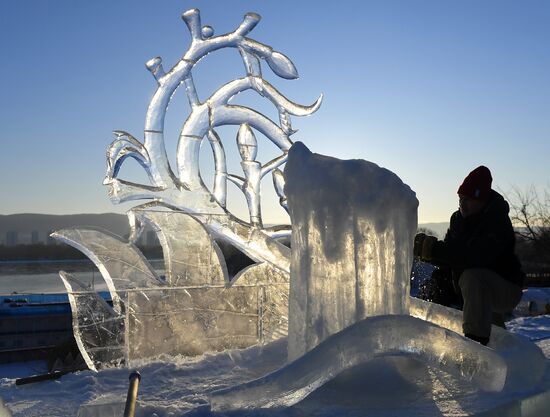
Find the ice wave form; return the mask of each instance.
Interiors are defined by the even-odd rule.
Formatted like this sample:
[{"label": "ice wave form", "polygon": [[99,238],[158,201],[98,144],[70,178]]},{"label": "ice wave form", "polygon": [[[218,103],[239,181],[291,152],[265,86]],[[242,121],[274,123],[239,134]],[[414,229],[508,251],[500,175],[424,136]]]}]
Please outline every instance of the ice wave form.
[{"label": "ice wave form", "polygon": [[239,409],[286,407],[294,405],[345,370],[369,361],[376,357],[399,354],[410,354],[426,364],[435,366],[455,376],[469,380],[485,391],[500,391],[504,387],[507,371],[506,362],[493,350],[481,345],[472,347],[471,341],[454,332],[431,323],[406,315],[386,315],[366,318],[331,336],[312,350],[286,366],[270,374],[242,385],[213,392],[210,396],[211,410],[216,411]]}]

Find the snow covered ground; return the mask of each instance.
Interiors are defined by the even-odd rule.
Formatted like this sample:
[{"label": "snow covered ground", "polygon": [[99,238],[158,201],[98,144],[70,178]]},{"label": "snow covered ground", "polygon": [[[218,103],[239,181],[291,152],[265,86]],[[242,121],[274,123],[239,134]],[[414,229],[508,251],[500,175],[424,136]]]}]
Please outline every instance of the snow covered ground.
[{"label": "snow covered ground", "polygon": [[[259,377],[282,366],[286,359],[286,340],[280,340],[267,346],[200,356],[193,358],[160,358],[158,362],[134,366],[143,374],[139,390],[139,407],[137,415],[162,417],[187,415],[194,417],[221,415],[244,416],[252,415],[283,416],[302,416],[306,415],[325,416],[361,415],[376,416],[467,416],[508,403],[526,394],[522,393],[481,394],[466,383],[408,357],[396,356],[381,358],[343,373],[292,408],[278,411],[218,413],[210,412],[208,405],[208,393],[214,390],[239,384]],[[122,415],[128,384],[129,369],[106,369],[95,373],[87,371],[66,375],[58,380],[15,386],[15,378],[45,372],[45,364],[41,362],[0,365],[0,396],[15,416],[35,417],[98,416],[106,417]],[[509,330],[533,340],[550,360],[550,315],[517,318],[507,323]],[[548,372],[542,387],[550,390],[550,376]]]},{"label": "snow covered ground", "polygon": [[[214,390],[235,386],[262,376],[283,366],[286,360],[286,340],[281,340],[263,347],[255,347],[240,351],[229,351],[192,358],[160,358],[156,363],[131,364],[143,374],[139,392],[139,406],[137,416],[173,417],[186,415],[192,417],[229,415],[233,416],[264,415],[276,417],[315,415],[322,416],[366,415],[379,417],[394,416],[467,416],[505,405],[527,393],[481,394],[466,383],[408,357],[398,356],[380,358],[346,372],[316,391],[296,406],[278,411],[215,413],[210,411],[208,394]],[[122,416],[128,385],[129,369],[108,369],[95,373],[88,371],[65,375],[61,379],[22,386],[15,386],[15,378],[47,372],[44,362],[23,363],[0,365],[0,417],[3,417],[2,400],[16,417],[63,417],[67,416],[96,417]],[[521,316],[507,323],[508,330],[526,337],[536,343],[550,360],[550,315],[538,315],[550,305],[550,288],[531,288],[526,290],[516,313]],[[550,369],[540,387],[550,391]]]}]

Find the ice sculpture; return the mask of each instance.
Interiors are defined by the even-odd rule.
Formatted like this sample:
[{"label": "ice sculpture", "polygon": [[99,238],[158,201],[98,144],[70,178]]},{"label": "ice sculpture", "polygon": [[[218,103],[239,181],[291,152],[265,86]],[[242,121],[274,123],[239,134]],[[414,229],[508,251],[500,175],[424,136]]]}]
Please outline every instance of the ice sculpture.
[{"label": "ice sculpture", "polygon": [[[267,342],[289,334],[289,366],[239,387],[212,394],[212,409],[224,409],[283,406],[294,404],[342,371],[375,357],[396,354],[415,355],[426,363],[472,381],[485,390],[518,389],[515,380],[527,386],[535,384],[544,372],[545,360],[537,347],[495,328],[491,350],[459,336],[457,312],[408,298],[412,240],[416,227],[417,201],[413,192],[394,174],[367,161],[343,161],[311,154],[303,144],[292,145],[291,115],[306,116],[318,110],[322,96],[308,107],[293,103],[262,77],[262,60],[279,78],[292,79],[299,75],[288,57],[248,37],[261,16],[249,12],[235,31],[214,37],[212,27],[201,25],[199,10],[193,8],[182,15],[191,35],[191,44],[178,63],[166,72],[158,56],[145,64],[158,83],[146,113],[143,143],[125,131],[115,131],[116,139],[107,150],[107,172],[104,182],[114,203],[132,200],[149,200],[127,212],[132,232],[128,241],[98,229],[72,229],[56,231],[52,236],[83,251],[100,269],[112,298],[112,307],[95,293],[65,272],[60,274],[69,295],[76,341],[90,369],[150,358],[161,354],[188,355]],[[245,76],[226,83],[200,102],[191,74],[197,62],[209,53],[227,47],[237,49],[244,63]],[[180,132],[175,171],[169,164],[164,143],[164,119],[170,99],[181,84],[192,108]],[[288,234],[288,226],[265,227],[261,216],[260,181],[270,172],[281,206],[290,212],[292,223],[292,251],[276,238]],[[163,250],[166,271],[162,278],[134,245],[145,225],[155,230]],[[225,125],[239,126],[236,141],[242,174],[227,171],[225,149],[215,128]],[[274,105],[280,117],[277,123],[252,109],[228,101],[244,90],[251,90]],[[231,278],[218,241],[232,244],[256,262]],[[227,180],[242,190],[248,206],[249,221],[241,221],[227,210]],[[147,172],[150,184],[137,184],[119,178],[120,168],[128,156],[138,161]],[[205,185],[198,165],[201,143],[209,143],[214,157],[214,180],[212,190]],[[280,148],[281,154],[268,162],[258,161],[258,133]],[[290,155],[284,174],[280,169]]]},{"label": "ice sculpture", "polygon": [[124,315],[110,307],[105,300],[85,284],[66,272],[61,271],[60,276],[66,288],[73,316],[74,337],[85,362],[89,369],[96,370],[98,364],[102,366],[117,366],[123,364],[126,358],[124,347],[125,324]]},{"label": "ice sculpture", "polygon": [[406,315],[383,315],[362,320],[331,336],[323,343],[301,356],[288,366],[280,369],[267,376],[240,386],[214,392],[211,396],[212,410],[223,411],[234,409],[286,407],[296,404],[325,383],[343,371],[381,355],[412,354],[427,364],[435,365],[449,373],[471,381],[482,389],[489,391],[499,391],[503,388],[506,378],[506,363],[495,351],[487,349],[478,344],[473,345],[466,339],[453,332]]},{"label": "ice sculpture", "polygon": [[[547,360],[538,346],[523,337],[515,335],[497,326],[492,326],[489,347],[495,350],[506,363],[507,369],[505,389],[511,391],[516,391],[528,389],[538,383],[545,373]],[[462,334],[462,315],[461,311],[415,298],[410,299],[410,312],[411,316],[425,320],[458,333]]]},{"label": "ice sculpture", "polygon": [[[247,37],[261,19],[255,12],[246,14],[241,24],[231,33],[213,36],[213,27],[202,26],[199,11],[193,8],[182,15],[191,35],[191,43],[179,61],[168,71],[164,71],[161,58],[153,58],[145,64],[156,80],[158,86],[147,108],[143,143],[125,131],[115,131],[116,139],[107,150],[107,172],[104,182],[114,203],[132,200],[149,200],[127,212],[132,232],[128,241],[101,230],[79,229],[59,230],[52,236],[79,249],[94,261],[104,277],[113,301],[112,313],[124,318],[125,336],[104,334],[106,345],[119,344],[126,361],[162,354],[196,354],[204,351],[246,346],[286,335],[288,327],[287,311],[290,249],[275,238],[289,232],[288,227],[264,227],[261,210],[260,181],[270,172],[282,206],[287,207],[283,191],[284,178],[279,167],[285,163],[293,134],[291,115],[306,116],[316,111],[321,103],[322,95],[310,107],[293,103],[262,77],[262,60],[278,76],[285,79],[298,78],[297,70],[289,58],[268,46]],[[208,54],[223,48],[236,48],[243,61],[245,72],[244,77],[227,82],[201,101],[195,87],[192,73],[196,63]],[[169,164],[164,143],[164,121],[169,102],[181,84],[192,109],[183,123],[179,138],[175,171]],[[134,244],[145,226],[154,229],[162,246],[166,272],[162,280]],[[235,144],[240,156],[242,173],[227,172],[225,148],[215,128],[225,125],[239,126]],[[274,105],[279,115],[277,122],[250,108],[229,102],[235,95],[249,89]],[[80,348],[89,351],[97,348],[79,327],[86,320],[88,297],[79,298],[69,279],[62,277],[67,290],[74,297],[75,334],[82,334]],[[231,244],[257,263],[231,278],[217,240]],[[249,222],[241,221],[226,209],[228,179],[243,192],[249,211]],[[120,169],[126,158],[135,158],[146,171],[151,183],[137,184],[119,178]],[[211,190],[204,184],[199,167],[199,151],[203,142],[210,144],[214,159],[214,184]],[[265,163],[258,160],[258,133],[280,148],[280,155]],[[101,361],[94,361],[94,355],[88,355],[90,368],[101,366]],[[99,332],[103,334],[103,323],[95,320]]]},{"label": "ice sculpture", "polygon": [[[117,137],[108,150],[108,168],[104,183],[110,187],[109,194],[113,202],[143,199],[152,199],[155,205],[161,205],[193,214],[213,236],[228,240],[257,262],[267,261],[287,271],[287,251],[263,229],[260,200],[260,180],[271,172],[276,190],[282,190],[279,166],[285,163],[288,150],[292,144],[290,137],[294,132],[291,123],[291,115],[306,116],[316,111],[321,103],[322,95],[311,106],[303,106],[290,101],[262,77],[262,59],[277,76],[288,79],[298,78],[297,70],[289,58],[266,45],[246,37],[262,18],[256,13],[247,13],[240,26],[232,32],[213,37],[213,27],[202,26],[199,9],[190,9],[182,17],[191,33],[192,43],[179,62],[167,72],[163,69],[161,57],[153,58],[145,64],[159,84],[147,109],[143,144],[127,132],[115,131]],[[200,102],[193,80],[192,71],[196,63],[209,53],[227,47],[236,48],[242,57],[246,73],[245,77],[229,82],[214,92],[204,102]],[[182,126],[177,149],[177,175],[171,170],[164,145],[164,118],[171,97],[182,83],[185,87],[185,92],[191,106],[191,112]],[[240,125],[237,137],[237,145],[241,158],[242,175],[227,173],[225,150],[215,128],[224,125]],[[250,108],[228,103],[232,98],[244,90],[251,90],[270,101],[279,112],[279,124]],[[226,210],[227,179],[237,185],[246,196],[250,217],[250,223],[241,222]],[[212,192],[204,185],[199,168],[199,150],[204,139],[208,140],[213,152],[215,164],[214,186]],[[137,184],[118,179],[118,171],[127,157],[135,158],[147,171],[151,184]],[[263,164],[257,160],[257,141],[254,130],[264,135],[281,150],[281,155]]]},{"label": "ice sculpture", "polygon": [[414,192],[392,172],[364,160],[344,161],[311,153],[302,143],[297,142],[291,149],[285,171],[286,185],[285,189],[292,222],[292,251],[289,315],[289,359],[295,359],[314,347],[327,337],[366,317],[389,314],[408,314],[408,281],[412,260],[412,243],[417,227],[417,200]]},{"label": "ice sculpture", "polygon": [[[78,280],[62,272],[61,277],[71,300],[75,338],[89,368],[93,369],[125,363],[129,366],[136,360],[156,357],[161,354],[176,355],[192,355],[268,342],[286,335],[288,331],[288,274],[264,262],[249,266],[230,279],[220,249],[205,228],[192,217],[182,212],[145,210],[135,209],[129,215],[132,221],[151,224],[157,232],[165,255],[166,265],[165,280],[160,279],[147,260],[139,252],[136,246],[109,234],[95,229],[61,230],[54,233],[55,237],[78,248],[89,256],[102,272],[113,300],[112,308],[97,294],[79,284]],[[176,239],[177,234],[183,237]]]}]

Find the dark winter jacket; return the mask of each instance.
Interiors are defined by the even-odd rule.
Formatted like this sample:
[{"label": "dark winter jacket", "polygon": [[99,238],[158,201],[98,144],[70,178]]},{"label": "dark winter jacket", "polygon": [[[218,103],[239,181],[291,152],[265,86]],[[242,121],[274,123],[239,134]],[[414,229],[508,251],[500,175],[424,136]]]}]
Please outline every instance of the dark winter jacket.
[{"label": "dark winter jacket", "polygon": [[520,263],[515,253],[515,234],[509,216],[509,205],[500,194],[492,189],[488,203],[482,212],[465,218],[457,211],[452,214],[450,221],[450,226],[443,241],[436,242],[432,250],[432,257],[435,264],[444,267],[451,267],[454,280],[460,276],[464,269],[473,268],[484,268],[489,269],[497,273],[505,279],[523,287],[523,274]]}]

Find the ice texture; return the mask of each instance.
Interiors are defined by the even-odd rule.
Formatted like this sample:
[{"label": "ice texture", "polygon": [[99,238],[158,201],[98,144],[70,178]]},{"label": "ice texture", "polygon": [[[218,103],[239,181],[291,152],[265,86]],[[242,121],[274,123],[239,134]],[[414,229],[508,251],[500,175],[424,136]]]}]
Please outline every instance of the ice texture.
[{"label": "ice texture", "polygon": [[288,312],[289,274],[265,262],[253,264],[242,270],[230,282],[223,256],[214,239],[201,223],[184,212],[136,209],[129,213],[133,239],[137,238],[144,224],[151,226],[161,242],[164,254],[166,279],[161,280],[134,244],[100,229],[68,229],[55,232],[55,237],[83,251],[94,261],[104,277],[113,300],[112,309],[103,299],[84,284],[64,272],[60,274],[69,296],[73,318],[73,330],[80,350],[90,370],[124,363],[129,366],[137,360],[150,360],[161,355],[193,355],[266,343],[284,336],[288,333]]},{"label": "ice texture", "polygon": [[117,366],[125,362],[125,324],[124,315],[118,313],[100,296],[87,285],[68,273],[60,270],[60,277],[66,289],[71,307],[73,333],[77,344],[84,360],[89,369],[96,370],[102,366]]},{"label": "ice texture", "polygon": [[152,228],[156,234],[162,247],[165,264],[165,277],[167,284],[173,287],[191,285],[226,285],[229,280],[225,260],[220,249],[210,234],[201,223],[191,216],[185,213],[170,211],[142,210],[132,210],[130,219],[141,223],[140,230],[145,223]]},{"label": "ice texture", "polygon": [[[132,200],[147,200],[159,205],[194,215],[213,234],[221,232],[227,240],[238,246],[243,240],[243,229],[256,239],[249,246],[255,260],[271,262],[275,266],[285,268],[284,251],[276,248],[274,253],[270,253],[270,246],[276,246],[262,236],[263,226],[261,211],[261,180],[271,172],[277,193],[279,193],[281,176],[277,168],[286,162],[288,149],[293,145],[290,136],[296,132],[292,127],[291,116],[308,116],[321,106],[322,94],[310,105],[303,105],[290,100],[263,77],[262,66],[271,70],[275,75],[284,79],[298,79],[298,71],[289,58],[271,47],[252,39],[250,34],[262,17],[255,13],[247,13],[238,27],[233,31],[213,37],[213,28],[202,28],[200,10],[191,8],[181,16],[189,30],[192,41],[172,68],[165,71],[161,57],[152,58],[145,65],[157,82],[157,88],[149,102],[142,142],[126,131],[115,131],[116,138],[107,150],[107,170],[104,182],[108,187],[111,200],[116,203]],[[230,80],[213,91],[198,94],[193,75],[196,64],[208,54],[226,48],[231,48],[242,57],[245,72],[241,78]],[[190,112],[183,121],[177,146],[175,170],[170,165],[165,146],[164,131],[165,116],[170,102],[180,85],[190,104]],[[226,151],[217,131],[220,126],[239,126],[235,150],[239,151],[241,172],[228,172]],[[239,221],[227,209],[227,180],[234,183],[243,193],[248,205],[250,219],[249,223]],[[278,120],[273,120],[258,111],[230,101],[245,90],[275,107]],[[139,161],[149,177],[149,184],[141,184],[119,179],[120,168],[128,157]],[[211,190],[206,186],[201,173],[199,156],[202,143],[208,141],[214,158],[214,183]],[[258,161],[258,131],[281,151],[272,160]],[[280,195],[281,205],[285,206],[284,197]]]},{"label": "ice texture", "polygon": [[[507,372],[505,389],[512,391],[528,389],[540,381],[546,370],[548,362],[540,348],[535,344],[519,335],[513,334],[498,326],[492,326],[490,342],[488,346],[496,351],[507,364]],[[410,309],[410,315],[434,323],[458,333],[462,333],[462,311],[414,298],[411,298]]]},{"label": "ice texture", "polygon": [[225,411],[235,409],[247,409],[281,407],[286,407],[296,404],[318,388],[345,370],[369,361],[379,356],[402,354],[412,355],[427,365],[434,365],[454,376],[470,381],[484,391],[500,391],[505,384],[507,367],[506,362],[494,351],[441,327],[407,315],[387,315],[366,318],[331,336],[307,353],[288,365],[266,376],[239,386],[213,392],[210,397],[212,411]]},{"label": "ice texture", "polygon": [[134,288],[154,288],[165,284],[158,276],[148,261],[132,242],[126,242],[120,237],[99,228],[72,228],[59,230],[52,233],[52,237],[78,249],[92,260],[103,276],[112,298],[114,310],[118,313],[123,313],[122,302],[118,291]]},{"label": "ice texture", "polygon": [[289,360],[295,359],[314,347],[329,336],[366,317],[387,314],[408,314],[409,275],[411,270],[413,238],[417,228],[417,200],[414,192],[390,171],[365,160],[342,160],[312,153],[301,142],[296,142],[290,150],[285,170],[285,191],[292,223],[292,244],[289,316]]},{"label": "ice texture", "polygon": [[[248,267],[242,277],[229,287],[208,285],[204,286],[135,290],[127,291],[128,313],[127,328],[129,365],[133,360],[157,357],[164,354],[173,356],[180,355],[196,355],[208,352],[248,347],[257,344],[263,344],[284,336],[287,331],[286,307],[288,303],[288,283],[282,273],[266,265]],[[246,280],[255,281],[253,285],[247,284]],[[266,275],[267,270],[275,275]]]}]

